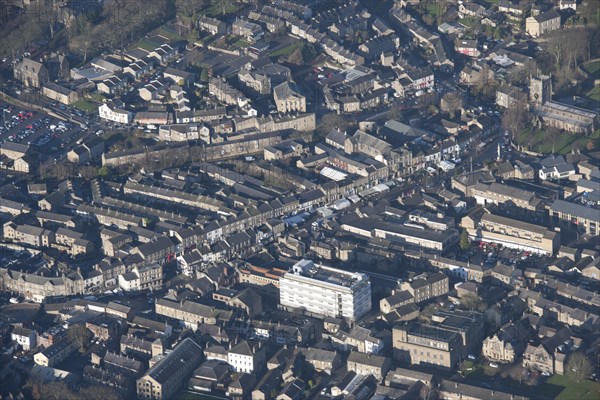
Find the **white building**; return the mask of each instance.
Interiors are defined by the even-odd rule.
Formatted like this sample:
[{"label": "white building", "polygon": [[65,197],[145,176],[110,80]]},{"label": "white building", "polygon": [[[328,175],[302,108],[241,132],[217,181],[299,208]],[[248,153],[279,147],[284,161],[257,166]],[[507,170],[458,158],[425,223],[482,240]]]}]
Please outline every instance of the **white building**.
[{"label": "white building", "polygon": [[285,309],[301,310],[310,315],[337,317],[345,317],[353,322],[371,310],[371,287],[368,275],[361,273],[355,273],[315,264],[308,260],[301,260],[292,267],[292,271],[285,274],[280,281],[280,306]]},{"label": "white building", "polygon": [[21,346],[24,351],[28,351],[36,347],[36,343],[37,335],[35,331],[33,330],[17,326],[11,333],[11,339],[16,342]]},{"label": "white building", "polygon": [[133,271],[131,272],[127,272],[124,274],[119,275],[118,279],[119,281],[119,287],[126,292],[139,290],[141,284],[139,275]]},{"label": "white building", "polygon": [[111,108],[108,104],[105,103],[98,108],[100,118],[111,121],[124,124],[128,124],[132,122],[133,118],[133,114],[131,112],[114,107]]},{"label": "white building", "polygon": [[227,361],[236,372],[251,373],[257,372],[264,368],[265,360],[265,350],[260,341],[252,344],[244,340],[243,340],[228,350]]}]

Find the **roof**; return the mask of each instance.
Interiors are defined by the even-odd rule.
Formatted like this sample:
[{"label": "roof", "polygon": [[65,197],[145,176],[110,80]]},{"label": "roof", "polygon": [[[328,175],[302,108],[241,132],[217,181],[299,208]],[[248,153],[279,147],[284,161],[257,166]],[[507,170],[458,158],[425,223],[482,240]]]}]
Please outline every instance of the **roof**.
[{"label": "roof", "polygon": [[198,356],[201,354],[202,350],[201,346],[188,337],[181,342],[164,358],[147,371],[146,375],[151,377],[159,383],[164,383],[170,379],[181,369],[188,363],[193,362],[194,356]]},{"label": "roof", "polygon": [[576,217],[586,219],[591,221],[600,222],[600,212],[599,210],[563,200],[555,200],[549,207],[550,210],[556,212],[560,212]]},{"label": "roof", "polygon": [[554,19],[558,18],[560,19],[561,17],[559,13],[554,9],[544,13],[538,14],[537,16],[533,17],[536,21],[540,23],[548,21]]},{"label": "roof", "polygon": [[252,346],[245,340],[243,340],[229,350],[228,353],[234,354],[238,354],[246,356],[254,357],[256,353],[256,346]]},{"label": "roof", "polygon": [[359,364],[366,365],[377,368],[381,368],[385,365],[386,361],[390,361],[386,357],[354,351],[350,353],[347,362],[349,363],[353,362]]}]

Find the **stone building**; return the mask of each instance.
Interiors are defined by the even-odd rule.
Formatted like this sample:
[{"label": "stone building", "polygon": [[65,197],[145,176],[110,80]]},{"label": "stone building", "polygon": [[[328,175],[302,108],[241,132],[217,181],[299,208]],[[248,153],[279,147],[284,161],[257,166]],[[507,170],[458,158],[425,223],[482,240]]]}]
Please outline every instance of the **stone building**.
[{"label": "stone building", "polygon": [[44,84],[50,80],[49,73],[45,65],[41,63],[25,57],[21,62],[17,63],[14,68],[14,79],[21,81],[24,85],[28,87],[41,88]]},{"label": "stone building", "polygon": [[306,112],[306,98],[302,95],[296,85],[286,81],[277,86],[273,90],[274,99],[278,112],[285,113],[296,111],[299,112]]}]

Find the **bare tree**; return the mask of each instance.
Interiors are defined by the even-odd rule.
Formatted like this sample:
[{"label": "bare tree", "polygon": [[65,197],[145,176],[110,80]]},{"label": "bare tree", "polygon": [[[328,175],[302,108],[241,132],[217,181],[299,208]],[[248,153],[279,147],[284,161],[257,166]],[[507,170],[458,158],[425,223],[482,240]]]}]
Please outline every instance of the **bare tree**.
[{"label": "bare tree", "polygon": [[581,352],[577,352],[570,355],[568,360],[567,367],[567,374],[572,377],[578,382],[588,378],[593,370],[592,366],[590,362],[586,356]]},{"label": "bare tree", "polygon": [[53,38],[55,33],[56,25],[59,21],[60,17],[60,8],[58,2],[55,0],[41,0],[39,3],[39,8],[40,16],[44,22],[48,24],[49,31],[50,33],[50,37]]},{"label": "bare tree", "polygon": [[526,127],[530,117],[527,104],[523,101],[518,101],[513,103],[510,108],[504,110],[502,117],[502,125],[506,131],[507,131],[514,137],[518,136],[525,127]]},{"label": "bare tree", "polygon": [[68,339],[76,343],[79,347],[80,351],[83,350],[92,337],[92,333],[82,324],[75,324],[70,326],[67,333],[68,335]]}]

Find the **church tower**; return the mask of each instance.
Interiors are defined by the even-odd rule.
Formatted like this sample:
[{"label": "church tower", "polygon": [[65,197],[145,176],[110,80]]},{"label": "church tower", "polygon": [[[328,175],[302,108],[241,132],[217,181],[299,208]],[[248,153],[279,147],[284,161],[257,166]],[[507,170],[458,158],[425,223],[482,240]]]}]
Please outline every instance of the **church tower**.
[{"label": "church tower", "polygon": [[531,77],[529,90],[530,92],[530,101],[536,104],[543,104],[548,101],[552,99],[552,86],[551,77],[546,75],[541,75],[538,77]]}]

